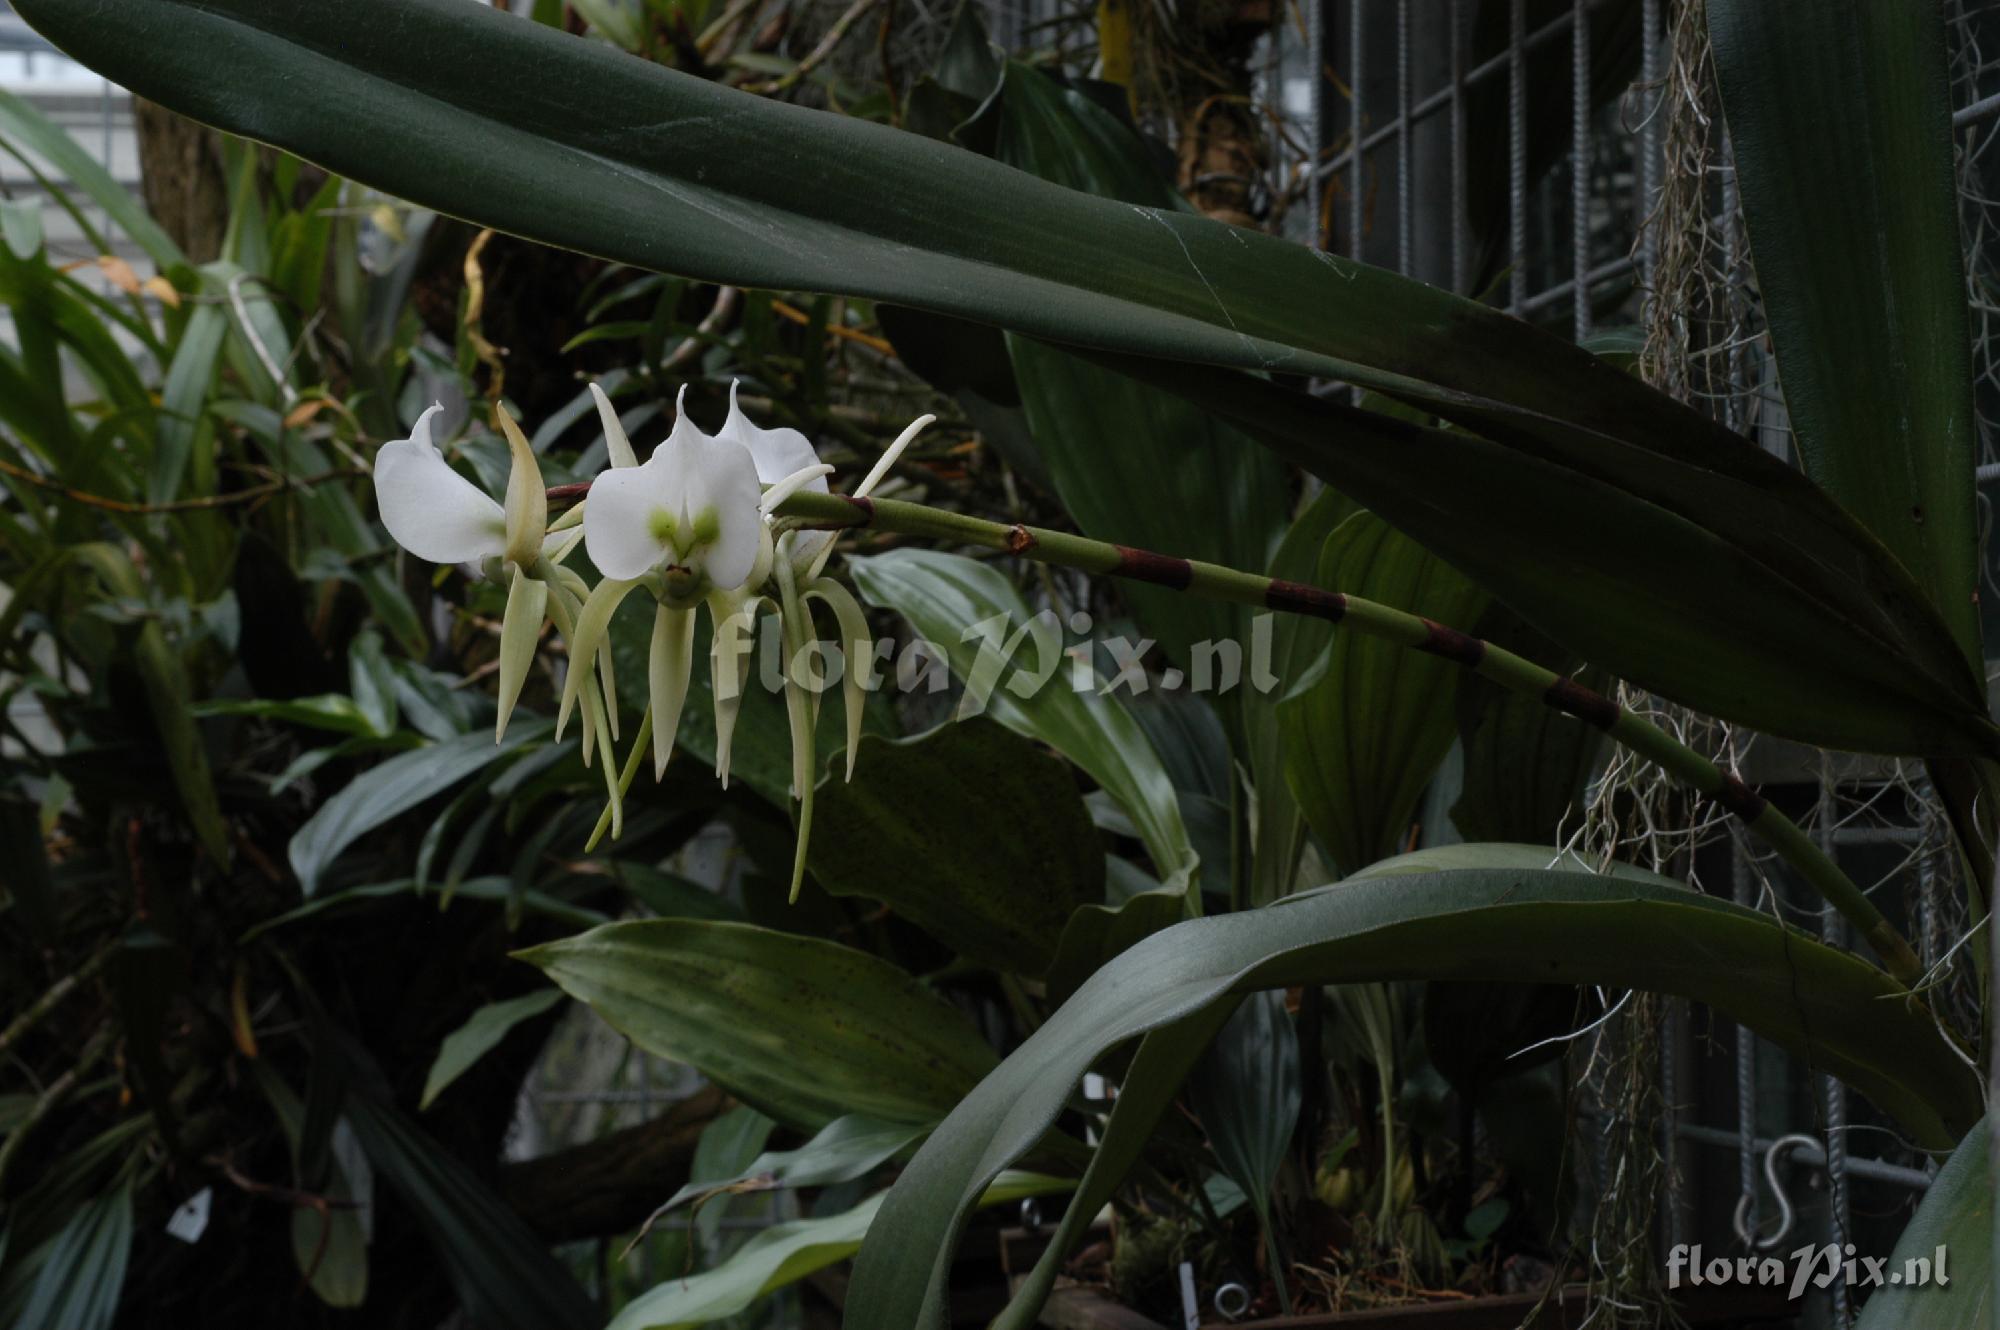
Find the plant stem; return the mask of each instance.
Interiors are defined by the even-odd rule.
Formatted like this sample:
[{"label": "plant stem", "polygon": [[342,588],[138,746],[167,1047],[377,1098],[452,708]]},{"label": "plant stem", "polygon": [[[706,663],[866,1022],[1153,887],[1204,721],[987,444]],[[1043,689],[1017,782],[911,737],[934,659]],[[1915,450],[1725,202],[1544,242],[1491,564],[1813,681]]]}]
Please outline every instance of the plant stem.
[{"label": "plant stem", "polygon": [[1790,819],[1734,776],[1612,699],[1515,654],[1428,619],[1364,599],[1301,584],[1030,526],[996,522],[907,502],[804,492],[789,497],[778,514],[817,529],[861,527],[994,549],[1095,574],[1130,578],[1225,600],[1344,623],[1365,634],[1450,660],[1513,692],[1539,697],[1545,704],[1593,725],[1736,816],[1768,843],[1853,925],[1879,956],[1888,972],[1909,988],[1922,981],[1922,967],[1908,943],[1850,878]]}]

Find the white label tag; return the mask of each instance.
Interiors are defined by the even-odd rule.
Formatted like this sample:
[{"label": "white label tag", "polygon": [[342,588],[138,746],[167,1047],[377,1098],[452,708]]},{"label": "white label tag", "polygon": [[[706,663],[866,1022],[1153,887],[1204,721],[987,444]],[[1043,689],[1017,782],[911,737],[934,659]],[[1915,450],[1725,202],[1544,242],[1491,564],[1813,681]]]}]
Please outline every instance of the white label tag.
[{"label": "white label tag", "polygon": [[209,1220],[212,1201],[212,1188],[204,1188],[179,1206],[171,1215],[166,1226],[167,1233],[185,1243],[192,1244],[198,1241],[204,1233]]}]

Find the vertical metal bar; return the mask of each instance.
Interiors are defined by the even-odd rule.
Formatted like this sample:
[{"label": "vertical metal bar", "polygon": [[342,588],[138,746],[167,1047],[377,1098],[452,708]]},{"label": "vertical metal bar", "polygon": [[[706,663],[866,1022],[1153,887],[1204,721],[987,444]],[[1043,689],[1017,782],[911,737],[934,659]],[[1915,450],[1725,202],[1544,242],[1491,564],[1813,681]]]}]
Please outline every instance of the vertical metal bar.
[{"label": "vertical metal bar", "polygon": [[1349,253],[1355,260],[1365,260],[1363,229],[1364,220],[1365,156],[1362,145],[1365,131],[1365,105],[1363,83],[1365,64],[1363,44],[1365,37],[1364,13],[1366,6],[1365,0],[1349,0],[1350,85],[1349,144],[1350,162],[1349,209]]},{"label": "vertical metal bar", "polygon": [[[1846,1137],[1847,1115],[1846,1093],[1843,1083],[1833,1075],[1821,1076],[1825,1121],[1827,1173],[1830,1185],[1830,1213],[1833,1243],[1845,1246],[1850,1230],[1850,1203]],[[1836,854],[1834,831],[1837,815],[1834,777],[1827,759],[1821,761],[1817,836],[1822,850],[1831,860]],[[1845,1330],[1851,1321],[1845,1282],[1836,1278],[1829,1285],[1832,1324],[1838,1330]],[[1844,919],[1830,903],[1822,906],[1821,928],[1823,939],[1836,948],[1845,946]]]},{"label": "vertical metal bar", "polygon": [[1321,209],[1323,195],[1319,169],[1326,142],[1324,55],[1326,9],[1332,0],[1304,0],[1306,22],[1305,59],[1309,91],[1304,178],[1307,183],[1312,229],[1312,247],[1319,248],[1330,239],[1331,219],[1323,216]]},{"label": "vertical metal bar", "polygon": [[1688,1005],[1680,998],[1663,997],[1660,1079],[1662,1105],[1660,1151],[1667,1168],[1660,1197],[1666,1212],[1667,1241],[1670,1247],[1687,1245],[1686,1210],[1682,1195],[1684,1176],[1681,1157],[1683,1143],[1678,1131],[1682,1109],[1681,1069],[1683,1052],[1688,1036]]},{"label": "vertical metal bar", "polygon": [[1572,250],[1574,337],[1581,343],[1591,331],[1589,224],[1590,162],[1590,69],[1589,0],[1574,0],[1572,23]]},{"label": "vertical metal bar", "polygon": [[1449,25],[1451,86],[1450,105],[1450,234],[1452,291],[1463,294],[1468,284],[1466,244],[1466,178],[1467,172],[1463,97],[1465,76],[1462,19],[1465,0],[1449,0]]},{"label": "vertical metal bar", "polygon": [[1722,258],[1721,289],[1723,308],[1719,322],[1729,340],[1725,349],[1727,381],[1725,387],[1722,418],[1727,428],[1739,433],[1746,423],[1741,405],[1746,394],[1743,382],[1742,330],[1738,327],[1735,313],[1739,254],[1738,205],[1737,184],[1729,135],[1725,128],[1720,145],[1721,179],[1720,225]]},{"label": "vertical metal bar", "polygon": [[[1757,1178],[1756,1129],[1757,1082],[1755,1038],[1748,1028],[1738,1024],[1736,1028],[1736,1083],[1739,1197],[1747,1198],[1740,1210],[1749,1231],[1755,1233],[1759,1221],[1760,1195]],[[1732,893],[1736,904],[1754,907],[1754,875],[1743,836],[1732,833]]]},{"label": "vertical metal bar", "polygon": [[1527,292],[1527,274],[1525,268],[1526,194],[1527,185],[1526,142],[1525,0],[1511,0],[1508,58],[1509,118],[1509,233],[1510,257],[1509,308],[1518,315],[1525,304]]},{"label": "vertical metal bar", "polygon": [[1413,258],[1413,206],[1411,101],[1411,53],[1410,0],[1397,0],[1396,14],[1397,78],[1398,271],[1405,275],[1411,275]]},{"label": "vertical metal bar", "polygon": [[1641,80],[1649,103],[1643,111],[1638,147],[1640,195],[1637,202],[1635,224],[1641,235],[1640,259],[1642,283],[1649,299],[1660,247],[1656,228],[1648,223],[1657,204],[1663,176],[1661,119],[1667,106],[1662,72],[1661,0],[1642,0],[1642,51]]}]

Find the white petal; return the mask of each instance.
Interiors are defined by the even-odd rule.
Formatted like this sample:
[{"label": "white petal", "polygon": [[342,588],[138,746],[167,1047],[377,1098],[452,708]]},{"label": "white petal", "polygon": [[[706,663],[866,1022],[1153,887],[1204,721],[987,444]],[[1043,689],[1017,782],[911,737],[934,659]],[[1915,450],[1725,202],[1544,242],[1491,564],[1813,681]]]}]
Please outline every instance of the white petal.
[{"label": "white petal", "polygon": [[[755,463],[758,480],[765,485],[775,484],[794,473],[817,464],[819,459],[809,440],[797,430],[786,428],[771,430],[758,427],[745,416],[737,402],[737,384],[732,380],[729,415],[716,437],[748,448]],[[809,489],[823,493],[828,492],[828,485],[823,476],[807,485]]]},{"label": "white petal", "polygon": [[373,476],[381,519],[396,543],[419,557],[435,563],[469,562],[505,552],[505,515],[501,505],[451,468],[430,441],[430,421],[442,408],[435,404],[421,415],[409,439],[383,443],[376,455]]},{"label": "white petal", "polygon": [[644,574],[669,555],[669,548],[654,535],[654,514],[664,507],[679,521],[678,495],[674,493],[664,444],[644,466],[607,470],[594,479],[588,492],[584,522],[586,548],[593,563],[605,577],[628,581]]},{"label": "white petal", "polygon": [[589,385],[607,441],[607,454],[613,468],[629,468],[637,465],[636,456],[614,408],[605,392],[594,381]]},{"label": "white petal", "polygon": [[705,509],[714,510],[718,534],[700,557],[713,587],[728,591],[745,583],[757,561],[763,528],[760,508],[761,490],[754,462],[742,447],[708,435],[687,424],[684,412],[671,436],[654,455],[671,467],[682,511],[691,520]]}]

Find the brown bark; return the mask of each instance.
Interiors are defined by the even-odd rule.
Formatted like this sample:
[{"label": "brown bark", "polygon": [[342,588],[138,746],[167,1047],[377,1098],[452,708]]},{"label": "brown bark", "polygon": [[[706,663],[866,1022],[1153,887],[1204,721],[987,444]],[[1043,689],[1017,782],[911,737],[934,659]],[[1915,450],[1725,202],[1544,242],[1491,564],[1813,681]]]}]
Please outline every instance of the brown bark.
[{"label": "brown bark", "polygon": [[229,216],[229,193],[219,133],[146,100],[133,98],[143,198],[148,211],[195,265],[218,257]]},{"label": "brown bark", "polygon": [[688,1181],[694,1150],[704,1128],[734,1103],[724,1092],[709,1086],[677,1104],[663,1116],[595,1141],[502,1168],[499,1179],[500,1194],[543,1240],[554,1244],[633,1230]]}]

